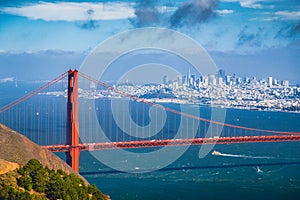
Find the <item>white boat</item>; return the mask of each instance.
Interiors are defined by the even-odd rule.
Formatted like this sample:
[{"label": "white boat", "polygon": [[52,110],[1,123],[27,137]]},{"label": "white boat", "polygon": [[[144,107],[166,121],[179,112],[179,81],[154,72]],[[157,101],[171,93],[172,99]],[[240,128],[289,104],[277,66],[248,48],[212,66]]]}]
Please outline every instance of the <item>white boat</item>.
[{"label": "white boat", "polygon": [[212,155],[217,155],[215,156],[221,155],[221,153],[217,151],[214,150],[212,153]]}]

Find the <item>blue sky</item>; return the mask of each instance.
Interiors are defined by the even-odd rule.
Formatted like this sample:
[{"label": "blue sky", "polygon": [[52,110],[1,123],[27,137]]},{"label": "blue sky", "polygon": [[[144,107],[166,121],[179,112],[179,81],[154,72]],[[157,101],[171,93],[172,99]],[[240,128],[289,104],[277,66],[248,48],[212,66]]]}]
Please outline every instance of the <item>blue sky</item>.
[{"label": "blue sky", "polygon": [[77,0],[67,1],[39,1],[19,0],[17,1],[1,1],[0,6],[0,78],[15,76],[18,70],[33,69],[43,66],[47,75],[47,68],[55,68],[55,72],[65,70],[66,66],[79,66],[85,55],[102,41],[115,34],[124,31],[142,27],[163,27],[173,29],[186,34],[200,43],[210,54],[219,68],[223,68],[229,73],[237,73],[243,76],[255,76],[262,77],[272,76],[279,79],[289,79],[295,83],[300,83],[300,65],[300,8],[300,0],[294,0],[289,1],[283,0],[193,0],[187,1],[181,0],[173,1],[169,0],[157,1],[83,1]]}]

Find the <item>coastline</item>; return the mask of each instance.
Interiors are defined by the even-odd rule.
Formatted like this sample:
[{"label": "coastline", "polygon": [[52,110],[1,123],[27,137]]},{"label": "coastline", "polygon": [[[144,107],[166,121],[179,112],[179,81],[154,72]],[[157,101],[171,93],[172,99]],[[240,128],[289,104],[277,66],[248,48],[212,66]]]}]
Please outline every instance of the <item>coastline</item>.
[{"label": "coastline", "polygon": [[[190,105],[209,106],[217,108],[233,109],[244,110],[262,111],[271,112],[275,112],[294,113],[300,113],[300,110],[293,111],[277,109],[275,108],[264,108],[254,107],[236,106],[230,106],[224,105],[212,104],[194,103],[187,100],[173,99],[146,99],[144,100],[152,103],[156,103],[169,104],[169,103],[178,104]],[[115,99],[122,100],[127,98],[118,97],[114,98],[115,97],[109,97],[107,98],[113,99]],[[104,98],[94,98],[97,99],[106,99],[107,97],[102,97]],[[137,101],[140,102],[144,102],[142,101]]]}]

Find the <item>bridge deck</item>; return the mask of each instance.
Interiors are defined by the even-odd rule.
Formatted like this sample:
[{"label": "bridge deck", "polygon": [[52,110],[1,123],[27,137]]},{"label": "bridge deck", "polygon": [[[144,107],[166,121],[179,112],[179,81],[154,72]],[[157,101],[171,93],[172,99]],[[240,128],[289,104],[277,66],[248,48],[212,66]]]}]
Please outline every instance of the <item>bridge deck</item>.
[{"label": "bridge deck", "polygon": [[53,145],[43,146],[44,148],[49,150],[53,152],[68,152],[72,148],[78,148],[84,151],[105,150],[119,148],[127,149],[128,148],[147,148],[151,147],[174,146],[196,145],[207,144],[222,144],[239,143],[248,142],[246,143],[257,142],[272,142],[295,141],[300,141],[300,135],[286,135],[282,136],[254,136],[232,137],[225,137],[203,138],[181,139],[150,140],[132,141],[113,142],[93,143],[86,143],[71,147],[70,145]]}]

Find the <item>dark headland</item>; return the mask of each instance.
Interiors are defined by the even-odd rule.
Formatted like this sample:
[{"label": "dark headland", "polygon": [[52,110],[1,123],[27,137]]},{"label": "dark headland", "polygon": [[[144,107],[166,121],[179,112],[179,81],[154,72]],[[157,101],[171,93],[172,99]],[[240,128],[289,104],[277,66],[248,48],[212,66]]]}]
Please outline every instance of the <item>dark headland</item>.
[{"label": "dark headland", "polygon": [[[47,150],[42,148],[38,145],[31,141],[26,137],[16,132],[1,124],[0,125],[0,190],[7,186],[6,190],[14,190],[20,192],[28,193],[31,195],[36,195],[43,198],[41,199],[53,199],[51,198],[47,198],[46,194],[40,193],[35,190],[30,188],[25,189],[22,185],[20,186],[19,182],[23,175],[25,176],[26,174],[22,169],[27,167],[33,163],[38,163],[39,167],[37,168],[42,169],[43,173],[46,171],[46,174],[55,173],[60,173],[62,178],[62,182],[63,184],[73,178],[77,180],[82,182],[81,187],[85,187],[91,191],[92,190],[97,191],[97,194],[101,194],[96,198],[92,194],[88,193],[90,199],[110,199],[109,196],[103,194],[94,186],[90,186],[88,182],[68,165],[62,160],[51,152]],[[31,171],[28,175],[29,179],[31,180],[30,176],[37,173]],[[0,199],[7,199],[2,197],[0,193]],[[49,179],[47,185],[52,181]],[[34,177],[33,176],[32,183],[34,185],[33,181]],[[31,197],[30,199],[36,199]]]}]

